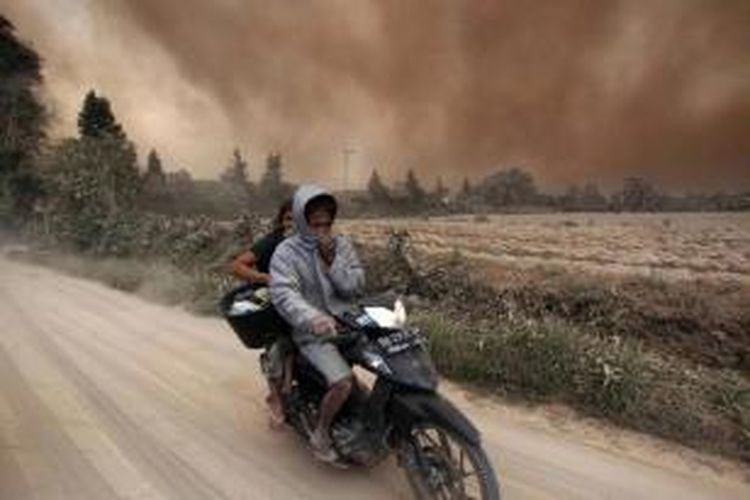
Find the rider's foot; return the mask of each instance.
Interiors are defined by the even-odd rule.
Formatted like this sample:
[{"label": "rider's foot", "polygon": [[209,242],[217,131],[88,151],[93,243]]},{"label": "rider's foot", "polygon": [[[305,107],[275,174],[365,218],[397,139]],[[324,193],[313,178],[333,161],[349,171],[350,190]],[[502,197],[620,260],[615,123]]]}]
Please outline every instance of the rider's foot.
[{"label": "rider's foot", "polygon": [[269,404],[270,413],[269,418],[269,426],[272,430],[277,431],[285,429],[286,417],[282,406],[279,402],[279,405]]},{"label": "rider's foot", "polygon": [[272,392],[266,398],[266,402],[274,418],[284,420],[284,410],[283,403],[280,396]]},{"label": "rider's foot", "polygon": [[283,431],[286,427],[286,422],[284,418],[280,418],[272,414],[269,418],[268,424],[270,429],[273,431]]},{"label": "rider's foot", "polygon": [[312,434],[310,438],[310,442],[314,456],[322,461],[329,463],[335,462],[338,458],[338,455],[334,449],[330,437],[319,429],[316,429]]}]

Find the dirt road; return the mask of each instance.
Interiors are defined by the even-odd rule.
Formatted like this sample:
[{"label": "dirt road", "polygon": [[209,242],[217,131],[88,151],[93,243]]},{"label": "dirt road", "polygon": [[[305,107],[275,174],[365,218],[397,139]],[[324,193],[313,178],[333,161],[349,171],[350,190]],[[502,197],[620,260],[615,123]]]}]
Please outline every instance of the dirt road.
[{"label": "dirt road", "polygon": [[[346,499],[409,498],[408,490],[393,462],[369,471],[336,471],[314,462],[292,434],[267,431],[263,384],[256,365],[256,353],[244,350],[221,320],[195,317],[177,309],[151,304],[103,286],[0,258],[0,499],[51,498],[82,499],[135,498],[143,499],[274,498]],[[466,397],[460,390],[448,387],[445,392],[477,422],[502,482],[505,498],[593,499],[674,498],[750,498],[750,487],[731,466],[716,470],[694,461],[655,447],[597,438],[557,428],[487,400]]]}]

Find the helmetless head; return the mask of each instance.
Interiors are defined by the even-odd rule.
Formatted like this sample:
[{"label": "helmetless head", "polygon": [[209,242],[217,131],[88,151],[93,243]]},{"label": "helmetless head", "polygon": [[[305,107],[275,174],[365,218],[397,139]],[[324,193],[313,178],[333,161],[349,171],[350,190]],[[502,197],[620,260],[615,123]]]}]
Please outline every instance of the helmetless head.
[{"label": "helmetless head", "polygon": [[279,208],[278,212],[274,221],[274,227],[279,230],[280,230],[287,236],[293,232],[294,228],[294,220],[292,208],[292,198],[285,200]]},{"label": "helmetless head", "polygon": [[330,239],[332,232],[331,227],[335,219],[337,211],[337,203],[335,199],[325,188],[312,184],[307,184],[299,187],[295,193],[293,204],[293,213],[295,228],[298,236],[306,247],[311,248],[317,247],[321,239]]},{"label": "helmetless head", "polygon": [[337,211],[337,205],[334,197],[329,194],[321,194],[310,199],[305,206],[305,218],[311,233],[319,238],[329,236],[332,231],[332,227]]}]

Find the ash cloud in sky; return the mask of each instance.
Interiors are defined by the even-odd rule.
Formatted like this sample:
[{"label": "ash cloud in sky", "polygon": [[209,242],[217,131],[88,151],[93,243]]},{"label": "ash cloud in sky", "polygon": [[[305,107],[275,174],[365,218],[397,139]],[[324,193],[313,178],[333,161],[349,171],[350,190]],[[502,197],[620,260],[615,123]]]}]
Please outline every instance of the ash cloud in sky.
[{"label": "ash cloud in sky", "polygon": [[[192,124],[173,127],[164,119],[149,132],[155,142],[181,158],[216,158],[214,167],[203,167],[206,173],[216,174],[234,142],[258,160],[269,150],[281,150],[287,158],[290,174],[297,179],[321,179],[334,183],[340,178],[341,150],[346,143],[358,149],[352,161],[361,181],[376,167],[392,180],[411,167],[430,182],[438,174],[451,181],[480,176],[505,165],[524,165],[548,185],[559,186],[591,179],[610,186],[628,174],[644,175],[657,182],[675,187],[712,188],[750,183],[750,13],[750,2],[739,0],[594,1],[584,0],[523,2],[433,0],[222,1],[108,0],[83,4],[95,21],[109,23],[120,54],[128,52],[127,40],[137,40],[133,47],[159,54],[165,62],[144,68],[163,83],[154,89],[174,94],[161,100],[172,105],[169,117]],[[110,92],[117,110],[117,96],[145,91],[129,77],[118,86],[116,77]],[[176,103],[174,95],[187,95],[189,87],[204,103],[193,107]],[[156,113],[159,109],[137,109],[137,99],[130,99],[127,114],[137,126],[140,113]],[[199,129],[202,120],[217,123],[212,132],[187,140],[183,134]],[[109,63],[107,71],[127,73],[128,66]],[[107,33],[99,33],[96,44],[111,44]],[[227,152],[216,156],[219,143]]]}]

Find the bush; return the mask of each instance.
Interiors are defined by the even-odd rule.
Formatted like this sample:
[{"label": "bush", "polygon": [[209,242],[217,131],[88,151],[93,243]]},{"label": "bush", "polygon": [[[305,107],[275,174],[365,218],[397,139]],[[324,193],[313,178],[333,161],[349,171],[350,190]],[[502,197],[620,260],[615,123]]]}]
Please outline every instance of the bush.
[{"label": "bush", "polygon": [[431,354],[440,373],[460,381],[470,382],[504,394],[539,401],[561,401],[587,414],[606,418],[637,430],[648,432],[692,446],[750,461],[750,384],[735,372],[696,367],[692,368],[682,361],[644,352],[639,343],[610,337],[599,337],[561,320],[515,320],[494,324],[449,319],[450,312],[443,308],[440,313],[422,310],[412,314],[412,321],[428,335]]},{"label": "bush", "polygon": [[179,268],[204,267],[230,256],[250,244],[253,236],[259,234],[263,229],[258,218],[242,215],[234,223],[222,224],[205,217],[189,218],[171,218],[166,216],[131,212],[120,212],[105,217],[95,211],[89,213],[84,211],[75,217],[60,215],[53,217],[51,224],[51,234],[37,239],[48,240],[51,235],[56,247],[97,257],[146,257],[154,259],[166,259]]},{"label": "bush", "polygon": [[576,353],[579,374],[576,386],[576,399],[592,411],[604,416],[617,419],[630,414],[640,402],[640,396],[650,382],[647,366],[639,344],[632,342],[621,343],[618,337],[594,339],[583,337],[583,342],[578,346],[581,351]]},{"label": "bush", "polygon": [[413,320],[429,335],[431,352],[439,369],[445,374],[498,389],[505,393],[541,399],[555,398],[582,405],[599,414],[610,416],[626,413],[637,401],[641,383],[641,362],[637,346],[617,344],[585,334],[574,326],[558,320],[514,320],[470,330],[464,324],[449,320],[438,313],[418,312]]}]

